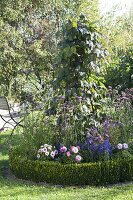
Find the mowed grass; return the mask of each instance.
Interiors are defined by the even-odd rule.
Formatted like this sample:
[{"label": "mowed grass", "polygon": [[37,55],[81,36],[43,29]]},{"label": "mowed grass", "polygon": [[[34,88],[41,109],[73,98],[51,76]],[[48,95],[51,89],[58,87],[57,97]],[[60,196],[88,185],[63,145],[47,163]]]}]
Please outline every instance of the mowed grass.
[{"label": "mowed grass", "polygon": [[5,142],[5,141],[9,136],[9,134],[5,133],[0,133],[0,200],[133,200],[133,184],[115,186],[107,187],[92,187],[86,186],[88,187],[63,187],[65,188],[58,186],[39,186],[23,181],[21,181],[9,178],[4,176],[3,172],[4,168],[8,168],[8,146]]}]

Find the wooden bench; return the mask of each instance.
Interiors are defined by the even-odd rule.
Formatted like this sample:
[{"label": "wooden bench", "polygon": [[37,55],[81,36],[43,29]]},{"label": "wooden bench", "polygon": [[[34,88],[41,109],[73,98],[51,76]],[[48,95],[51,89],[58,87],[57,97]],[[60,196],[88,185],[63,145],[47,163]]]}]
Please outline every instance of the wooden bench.
[{"label": "wooden bench", "polygon": [[[4,124],[0,130],[1,131],[5,129],[6,128],[10,128],[8,127],[12,128],[12,130],[11,135],[12,135],[14,131],[17,126],[23,127],[22,122],[24,118],[28,113],[28,111],[29,110],[25,109],[25,112],[17,111],[19,112],[15,111],[14,111],[13,107],[10,106],[6,98],[7,97],[1,96],[0,97],[0,116],[1,118],[4,122]],[[5,112],[6,110],[6,114]]]}]

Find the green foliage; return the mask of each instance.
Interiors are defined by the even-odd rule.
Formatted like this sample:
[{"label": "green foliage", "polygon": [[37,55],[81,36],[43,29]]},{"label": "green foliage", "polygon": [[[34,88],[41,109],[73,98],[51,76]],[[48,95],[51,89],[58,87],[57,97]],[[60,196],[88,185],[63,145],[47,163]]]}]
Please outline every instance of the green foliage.
[{"label": "green foliage", "polygon": [[118,151],[112,155],[112,156],[113,159],[122,160],[120,161],[128,159],[133,159],[133,155],[128,151],[126,150],[120,151],[121,150]]},{"label": "green foliage", "polygon": [[54,138],[56,133],[55,128],[55,119],[52,115],[51,118],[50,118],[44,115],[43,111],[35,111],[32,113],[24,119],[23,124],[23,129],[21,129],[20,140],[21,141],[18,146],[19,146],[19,151],[22,152],[25,157],[32,158],[32,159],[36,158],[36,153],[38,149],[39,149],[43,141],[43,144],[54,144],[55,141],[52,139]]},{"label": "green foliage", "polygon": [[16,176],[20,178],[36,181],[34,182],[45,182],[54,184],[69,185],[103,185],[121,182],[126,181],[130,181],[132,180],[133,172],[133,160],[131,159],[118,160],[107,162],[90,163],[78,164],[61,164],[54,162],[50,162],[38,161],[28,160],[19,154],[17,150],[14,150],[10,151],[9,159],[11,169]]},{"label": "green foliage", "polygon": [[30,0],[17,0],[19,1],[10,0],[4,1],[2,0],[0,10],[0,31],[1,29],[0,38],[1,42],[0,47],[0,90],[1,94],[8,95],[13,97],[22,101],[21,96],[25,100],[29,90],[29,84],[30,86],[30,93],[35,96],[36,92],[38,97],[44,95],[45,91],[43,91],[45,84],[49,82],[53,78],[54,62],[55,55],[57,52],[57,44],[61,37],[62,39],[62,33],[61,28],[64,21],[69,17],[73,17],[83,12],[87,5],[92,7],[93,2],[83,1],[64,1],[60,0],[54,1],[55,0],[50,1],[48,0],[44,1],[36,0],[38,1]]},{"label": "green foliage", "polygon": [[132,47],[125,49],[115,49],[114,51],[114,55],[112,55],[112,59],[110,64],[109,64],[105,70],[106,70],[105,75],[106,85],[108,86],[112,86],[114,88],[118,86],[119,84],[119,89],[122,90],[126,89],[127,88],[131,88],[133,85],[133,66],[132,68],[133,62],[133,51]]},{"label": "green foliage", "polygon": [[100,29],[103,34],[104,41],[106,44],[107,48],[110,52],[110,55],[105,63],[103,63],[103,73],[106,81],[105,85],[108,86],[112,86],[113,88],[119,85],[120,85],[122,91],[123,89],[132,87],[133,83],[132,76],[133,73],[132,68],[132,49],[133,39],[132,41],[133,36],[132,21],[133,17],[132,6],[131,8],[131,12],[129,13],[123,13],[125,14],[118,16],[114,14],[116,14],[112,9],[112,13],[108,13],[104,16],[102,18],[100,21],[100,25],[101,27]]},{"label": "green foliage", "polygon": [[97,21],[99,18],[99,17],[98,0],[81,0],[83,1],[79,0],[74,0],[68,1],[70,0],[65,0],[63,1],[64,7],[64,11],[66,14],[66,18],[68,19],[77,18],[81,15],[85,15],[85,16],[93,21]]},{"label": "green foliage", "polygon": [[92,74],[96,73],[96,75],[98,75],[100,71],[99,66],[99,60],[105,56],[105,49],[103,49],[102,45],[99,39],[100,35],[97,31],[96,27],[90,22],[86,20],[85,20],[84,16],[81,16],[79,21],[69,21],[66,25],[64,31],[64,38],[62,42],[60,44],[60,51],[58,65],[56,72],[56,73],[58,77],[56,81],[62,89],[70,89],[75,88],[76,92],[77,92],[81,85],[81,81],[87,80],[90,78]]},{"label": "green foliage", "polygon": [[55,109],[55,114],[57,118],[57,124],[59,128],[60,139],[66,138],[62,141],[65,145],[67,141],[75,143],[82,139],[86,133],[88,127],[93,125],[97,125],[96,117],[98,119],[100,115],[100,101],[105,93],[106,89],[102,81],[104,80],[100,76],[100,60],[105,57],[106,51],[103,47],[100,41],[100,35],[97,31],[95,25],[85,19],[86,18],[82,15],[78,21],[73,21],[69,20],[64,29],[64,37],[60,44],[60,52],[58,57],[58,61],[57,65],[55,69],[55,79],[53,83],[54,91],[54,102],[52,98],[51,105],[51,109]]},{"label": "green foliage", "polygon": [[[52,19],[50,25],[49,22],[46,18],[44,19],[45,14],[48,15],[48,11],[46,11],[45,6],[46,1],[42,6],[41,4],[33,1],[20,1],[2,1],[0,11],[0,27],[1,31],[0,36],[1,41],[0,50],[0,58],[1,62],[0,67],[0,79],[1,87],[3,90],[3,94],[10,95],[16,95],[19,100],[20,98],[22,90],[27,93],[27,85],[29,84],[38,91],[39,90],[38,85],[41,87],[42,80],[46,80],[45,79],[50,68],[52,63],[50,64],[51,57],[51,53],[53,53],[53,48],[49,47],[48,35],[53,35],[53,28],[55,34],[55,23]],[[50,38],[51,42],[55,45],[54,39]],[[46,31],[49,34],[45,34]],[[50,4],[46,5],[49,6]]]},{"label": "green foliage", "polygon": [[[117,89],[112,90],[112,89],[109,90],[109,94],[108,96],[104,102],[103,111],[104,114],[105,112],[106,117],[110,119],[115,122],[116,122],[116,125],[108,128],[110,128],[110,140],[112,144],[117,145],[118,143],[122,143],[126,142],[128,143],[132,141],[132,135],[133,125],[132,121],[133,117],[132,95],[132,93],[127,91],[120,93],[119,94]],[[131,100],[130,98],[131,96]]]},{"label": "green foliage", "polygon": [[[53,60],[57,43],[57,39],[56,34],[59,30],[61,26],[59,16],[62,16],[62,8],[63,4],[59,5],[60,1],[56,2],[52,1],[46,1],[42,3],[42,1],[28,1],[30,0],[20,1],[22,0],[16,1],[9,0],[7,1],[2,1],[0,11],[0,27],[1,31],[0,36],[1,41],[0,50],[0,58],[1,62],[0,67],[0,74],[1,91],[3,94],[15,96],[18,99],[26,97],[26,96],[29,91],[29,86],[31,94],[38,93],[44,94],[42,90],[39,89],[44,89],[44,85],[43,82],[48,82],[52,75],[53,66]],[[21,94],[24,93],[25,95]]]},{"label": "green foliage", "polygon": [[[112,12],[107,13],[103,16],[101,17],[100,24],[100,28],[104,36],[104,38],[109,49],[117,48],[123,48],[124,50],[130,46],[131,46],[133,42],[132,38],[133,36],[133,32],[132,25],[133,13],[131,9],[130,13],[127,12],[122,15],[117,15],[112,9]],[[130,8],[132,9],[132,7]]]}]

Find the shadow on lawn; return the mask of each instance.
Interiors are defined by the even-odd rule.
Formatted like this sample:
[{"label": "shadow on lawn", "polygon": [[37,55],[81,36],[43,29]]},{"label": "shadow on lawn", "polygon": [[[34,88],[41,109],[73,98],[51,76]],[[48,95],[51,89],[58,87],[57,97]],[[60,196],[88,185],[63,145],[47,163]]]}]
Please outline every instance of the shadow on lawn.
[{"label": "shadow on lawn", "polygon": [[[8,168],[8,159],[9,145],[11,144],[11,140],[12,138],[13,143],[16,144],[17,144],[17,143],[19,139],[19,135],[13,135],[13,137],[11,138],[10,133],[10,131],[6,131],[8,132],[1,132],[0,135],[0,169],[7,168]],[[1,175],[1,170],[0,173]]]},{"label": "shadow on lawn", "polygon": [[14,144],[18,144],[20,136],[18,134],[14,134],[13,136],[10,135],[10,131],[6,133],[5,132],[1,132],[0,135],[0,153],[2,153],[2,155],[8,154],[9,147],[11,144],[16,145]]},{"label": "shadow on lawn", "polygon": [[[34,198],[37,197],[37,199],[44,198],[48,197],[48,199],[55,199],[68,200],[73,199],[77,200],[81,199],[90,200],[101,200],[99,199],[106,200],[114,200],[112,199],[120,200],[122,196],[122,199],[126,199],[128,194],[129,195],[130,195],[132,191],[132,187],[130,186],[121,187],[105,188],[97,187],[77,188],[70,187],[64,188],[48,187],[44,186],[46,187],[29,186],[31,185],[20,184],[14,181],[5,180],[1,182],[0,186],[3,191],[3,194],[1,195],[0,196],[4,198],[12,197],[15,199],[20,196],[23,197],[24,195],[24,197],[28,196],[29,197],[33,196]],[[7,191],[4,192],[4,189],[5,190]]]}]

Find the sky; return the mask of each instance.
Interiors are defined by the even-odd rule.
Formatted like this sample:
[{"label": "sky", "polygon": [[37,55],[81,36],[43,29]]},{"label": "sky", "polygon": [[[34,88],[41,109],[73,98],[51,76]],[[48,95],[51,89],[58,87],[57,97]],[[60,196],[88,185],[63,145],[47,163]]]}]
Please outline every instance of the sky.
[{"label": "sky", "polygon": [[133,0],[99,0],[100,2],[100,9],[102,14],[103,14],[112,10],[113,7],[117,6],[117,7],[116,11],[117,9],[116,13],[115,11],[116,15],[121,15],[129,11],[132,5],[133,8]]}]

